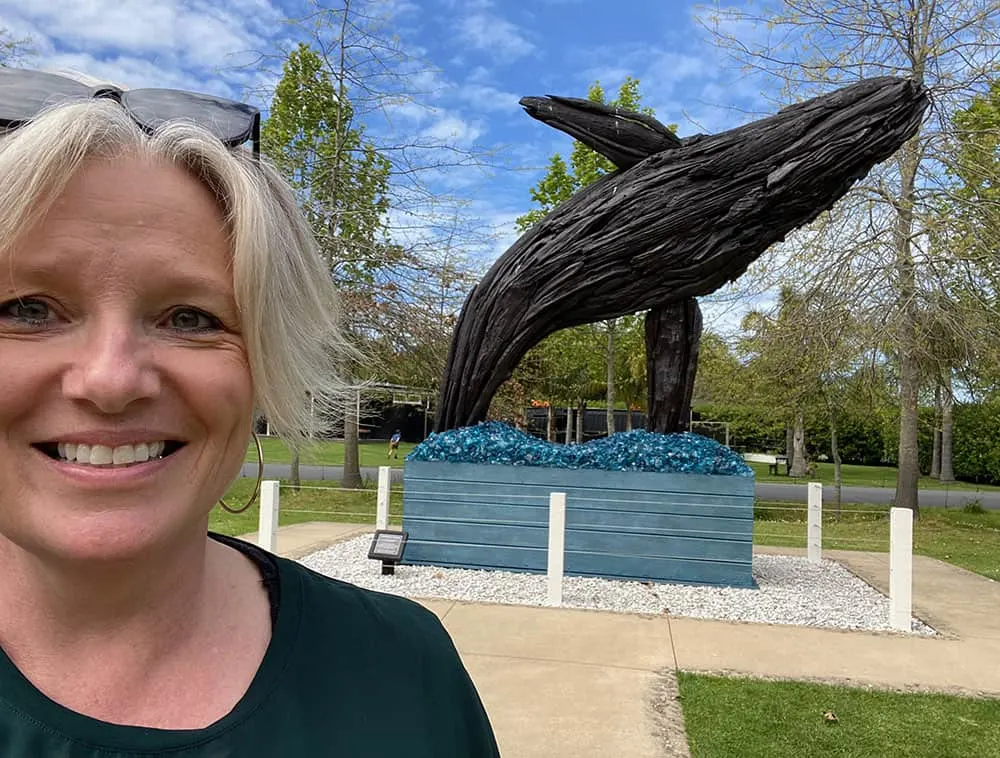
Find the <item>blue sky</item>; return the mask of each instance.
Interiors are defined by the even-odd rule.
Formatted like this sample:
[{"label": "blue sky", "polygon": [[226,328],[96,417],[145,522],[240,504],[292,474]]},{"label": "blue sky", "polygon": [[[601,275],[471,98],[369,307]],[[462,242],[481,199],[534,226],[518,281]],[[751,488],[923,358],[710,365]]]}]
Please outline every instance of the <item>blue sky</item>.
[{"label": "blue sky", "polygon": [[[395,109],[394,127],[464,147],[495,151],[500,169],[487,172],[456,169],[434,179],[444,191],[465,197],[473,223],[495,232],[484,256],[495,255],[514,240],[513,219],[530,208],[529,188],[539,179],[552,152],[569,153],[571,139],[529,118],[518,106],[520,96],[551,94],[582,96],[596,79],[612,94],[627,75],[640,79],[644,100],[664,123],[677,123],[680,135],[724,130],[775,109],[760,94],[760,87],[740,73],[697,24],[695,7],[680,0],[535,0],[531,2],[482,0],[391,0],[378,6],[389,16],[387,30],[398,34],[403,48],[424,63],[414,82],[419,101]],[[302,15],[298,0],[0,0],[0,23],[16,36],[31,36],[37,53],[34,64],[46,68],[69,68],[131,87],[160,86],[199,90],[248,99],[266,110],[267,103],[262,94],[273,81],[273,67],[249,65],[259,52],[271,53],[293,36],[283,19]]]}]

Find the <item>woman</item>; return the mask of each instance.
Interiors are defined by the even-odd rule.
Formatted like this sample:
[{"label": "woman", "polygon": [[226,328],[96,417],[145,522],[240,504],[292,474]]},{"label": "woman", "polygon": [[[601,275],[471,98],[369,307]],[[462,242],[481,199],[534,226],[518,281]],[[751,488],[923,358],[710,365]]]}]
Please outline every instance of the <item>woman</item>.
[{"label": "woman", "polygon": [[[306,429],[310,411],[302,398],[334,392],[328,355],[339,347],[329,282],[290,190],[256,154],[259,117],[253,108],[213,98],[158,90],[89,89],[69,78],[0,69],[0,245],[0,717],[0,754],[5,758],[147,756],[496,756],[496,745],[476,691],[438,619],[416,604],[330,580],[238,541],[207,534],[208,516],[240,469],[255,416],[262,412],[283,429]],[[238,147],[253,139],[253,152]]]}]

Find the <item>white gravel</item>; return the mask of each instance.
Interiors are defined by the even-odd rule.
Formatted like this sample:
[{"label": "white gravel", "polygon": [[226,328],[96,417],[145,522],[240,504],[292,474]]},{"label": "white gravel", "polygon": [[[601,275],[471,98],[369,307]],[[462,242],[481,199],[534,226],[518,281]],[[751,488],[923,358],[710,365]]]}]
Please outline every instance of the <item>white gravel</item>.
[{"label": "white gravel", "polygon": [[[753,557],[752,573],[760,589],[713,587],[575,577],[565,577],[563,590],[564,606],[628,613],[656,614],[774,624],[785,624],[855,630],[890,631],[888,598],[835,562],[826,560],[816,565],[801,557],[761,555]],[[300,562],[317,572],[366,588],[413,598],[440,598],[464,601],[546,606],[547,581],[544,575],[497,571],[454,569],[425,566],[397,566],[395,576],[381,576],[379,562],[366,558],[373,536],[366,534],[304,557]],[[934,634],[934,630],[914,618],[911,631],[921,635]]]}]

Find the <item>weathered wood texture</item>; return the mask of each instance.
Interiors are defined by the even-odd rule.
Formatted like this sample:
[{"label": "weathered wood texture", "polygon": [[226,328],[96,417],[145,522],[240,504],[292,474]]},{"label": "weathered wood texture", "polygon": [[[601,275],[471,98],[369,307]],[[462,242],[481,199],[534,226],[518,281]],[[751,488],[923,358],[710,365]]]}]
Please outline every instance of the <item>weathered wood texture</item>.
[{"label": "weathered wood texture", "polygon": [[525,234],[500,257],[468,297],[455,330],[442,383],[435,428],[439,431],[475,424],[485,419],[492,397],[532,346],[559,329],[648,310],[709,293],[739,276],[764,250],[829,207],[876,163],[892,155],[918,128],[929,99],[923,89],[908,80],[888,77],[864,81],[809,101],[791,106],[771,117],[716,135],[683,139],[681,146],[658,153],[627,170],[609,174],[563,203]]},{"label": "weathered wood texture", "polygon": [[698,349],[702,327],[701,311],[695,298],[688,299],[648,311],[645,321],[645,336],[648,394],[647,430],[663,434],[686,430],[689,426],[690,410],[697,365]]},{"label": "weathered wood texture", "polygon": [[753,478],[683,474],[559,469],[494,465],[406,462],[403,528],[408,534],[404,563],[544,573],[547,563],[549,494],[554,491],[566,492],[565,574],[747,587],[754,586],[751,570],[754,490]]},{"label": "weathered wood texture", "polygon": [[680,138],[651,116],[600,104],[585,99],[551,96],[546,98],[526,97],[519,101],[528,114],[540,121],[568,134],[604,156],[620,169],[628,169],[655,154],[682,145]]}]

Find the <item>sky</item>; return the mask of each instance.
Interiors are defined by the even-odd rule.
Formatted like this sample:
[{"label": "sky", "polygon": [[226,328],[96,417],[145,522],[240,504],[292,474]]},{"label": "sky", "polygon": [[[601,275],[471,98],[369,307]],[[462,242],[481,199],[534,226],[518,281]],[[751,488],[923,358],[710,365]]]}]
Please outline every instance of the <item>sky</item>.
[{"label": "sky", "polygon": [[[492,235],[479,254],[489,262],[516,239],[513,220],[531,208],[529,190],[543,174],[552,153],[570,154],[572,139],[528,117],[517,104],[522,96],[551,94],[584,97],[595,80],[613,95],[627,75],[640,79],[644,105],[652,107],[660,121],[677,125],[680,136],[722,131],[775,110],[756,83],[742,74],[697,21],[708,12],[681,0],[531,0],[379,0],[369,5],[386,18],[384,29],[412,59],[406,64],[413,100],[390,108],[389,118],[395,130],[489,155],[490,169],[453,167],[431,176],[431,189],[463,198],[468,221]],[[280,61],[277,53],[296,39],[297,31],[285,21],[305,15],[307,7],[295,0],[0,0],[0,25],[16,37],[30,37],[35,51],[31,67],[74,70],[129,87],[173,87],[245,99],[266,111]],[[716,306],[706,314],[709,327],[720,318],[733,326],[733,308]]]}]

